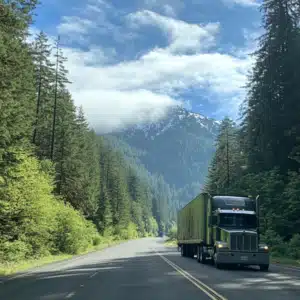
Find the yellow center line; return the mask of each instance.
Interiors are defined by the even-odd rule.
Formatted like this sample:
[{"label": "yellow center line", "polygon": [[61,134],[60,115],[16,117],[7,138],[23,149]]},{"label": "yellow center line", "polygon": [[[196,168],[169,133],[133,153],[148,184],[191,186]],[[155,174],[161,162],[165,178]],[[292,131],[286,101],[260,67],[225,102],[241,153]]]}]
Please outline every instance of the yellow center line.
[{"label": "yellow center line", "polygon": [[187,279],[199,289],[207,295],[210,299],[215,300],[227,300],[227,299],[205,284],[198,279],[193,276],[189,273],[181,268],[177,265],[165,257],[161,254],[159,252],[155,251],[163,260],[179,273]]}]

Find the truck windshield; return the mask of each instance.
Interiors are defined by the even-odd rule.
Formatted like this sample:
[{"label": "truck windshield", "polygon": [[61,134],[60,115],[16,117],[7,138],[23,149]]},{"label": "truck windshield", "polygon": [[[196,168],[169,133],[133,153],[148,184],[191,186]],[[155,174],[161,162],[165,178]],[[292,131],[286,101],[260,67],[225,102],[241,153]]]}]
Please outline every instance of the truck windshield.
[{"label": "truck windshield", "polygon": [[252,228],[256,228],[256,216],[254,215],[242,214],[226,213],[222,213],[224,214],[220,214],[220,222],[219,226],[234,228],[248,229]]}]

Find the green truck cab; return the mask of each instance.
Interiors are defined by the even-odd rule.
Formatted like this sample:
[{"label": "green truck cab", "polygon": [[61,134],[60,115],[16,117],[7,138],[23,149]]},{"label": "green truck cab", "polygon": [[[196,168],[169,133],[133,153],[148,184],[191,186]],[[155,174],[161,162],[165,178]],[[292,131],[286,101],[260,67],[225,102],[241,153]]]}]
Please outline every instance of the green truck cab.
[{"label": "green truck cab", "polygon": [[178,246],[181,250],[181,255],[185,257],[194,257],[196,254],[198,262],[205,263],[209,261],[219,268],[226,265],[240,265],[244,266],[253,265],[258,265],[261,271],[267,271],[269,268],[269,253],[267,244],[260,243],[259,235],[259,196],[254,200],[249,197],[227,196],[213,196],[207,193],[202,193],[193,200],[178,212],[178,233],[177,231]]}]

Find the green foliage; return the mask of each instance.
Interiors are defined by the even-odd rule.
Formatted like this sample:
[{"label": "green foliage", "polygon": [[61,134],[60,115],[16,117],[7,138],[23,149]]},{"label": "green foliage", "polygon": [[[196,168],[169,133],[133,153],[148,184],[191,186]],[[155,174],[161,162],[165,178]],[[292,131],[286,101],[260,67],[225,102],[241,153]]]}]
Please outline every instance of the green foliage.
[{"label": "green foliage", "polygon": [[129,239],[135,239],[139,237],[139,234],[138,229],[136,224],[132,222],[129,222],[128,226],[126,228],[122,228],[118,230],[118,227],[116,232],[118,237],[122,240]]},{"label": "green foliage", "polygon": [[163,194],[164,198],[170,198],[168,205],[171,212],[171,218],[175,218],[177,206],[184,204],[198,194],[204,182],[207,172],[209,163],[214,151],[213,143],[218,126],[215,121],[189,112],[181,107],[174,107],[165,119],[159,121],[158,124],[146,124],[144,128],[135,128],[123,131],[109,136],[110,141],[116,147],[121,148],[124,153],[126,158],[137,163],[140,170],[144,165],[153,176],[157,177],[161,174],[166,185],[169,185],[170,195]]},{"label": "green foliage", "polygon": [[178,239],[177,238],[177,227],[174,223],[173,226],[168,230],[167,234],[169,238],[169,239],[174,240]]},{"label": "green foliage", "polygon": [[[262,238],[270,247],[274,256],[288,256],[295,259],[299,258],[300,205],[299,148],[299,101],[298,96],[300,91],[298,82],[300,78],[299,68],[294,62],[299,60],[300,33],[299,28],[300,11],[297,3],[289,0],[269,0],[262,3],[263,23],[266,32],[260,39],[259,48],[254,54],[256,61],[248,85],[248,94],[243,107],[243,118],[241,128],[233,125],[229,128],[237,133],[224,144],[221,138],[229,131],[222,125],[217,144],[217,151],[212,161],[206,187],[209,192],[226,194],[260,196],[261,201],[260,222]],[[226,185],[223,184],[224,177],[231,180],[226,180]],[[222,159],[229,152],[226,160]],[[234,149],[230,149],[230,145],[234,145]],[[234,168],[230,168],[229,160]],[[240,166],[245,166],[241,170]],[[224,120],[223,124],[228,121]]]},{"label": "green foliage", "polygon": [[0,189],[1,236],[0,253],[0,260],[15,261],[30,257],[44,256],[60,252],[72,254],[85,250],[92,244],[97,232],[94,226],[82,216],[68,205],[66,205],[52,194],[53,187],[52,182],[52,178],[42,170],[41,163],[35,158],[21,149],[11,149],[11,155],[13,155],[16,162],[14,166],[7,168],[6,186]]},{"label": "green foliage", "polygon": [[293,258],[294,259],[300,259],[300,234],[295,234],[291,239],[289,243],[289,248],[288,246],[289,252],[289,256]]},{"label": "green foliage", "polygon": [[[160,193],[154,193],[158,184],[153,184],[151,175],[144,170],[140,173],[136,160],[127,161],[122,149],[117,150],[111,147],[103,137],[99,137],[90,129],[82,108],[77,109],[68,88],[68,72],[65,67],[66,59],[58,45],[56,51],[57,71],[51,59],[53,48],[45,33],[39,33],[31,45],[25,42],[36,0],[16,1],[17,6],[12,6],[0,0],[0,4],[7,13],[1,17],[0,30],[0,79],[1,85],[0,108],[0,262],[16,262],[29,259],[60,254],[77,254],[112,239],[128,239],[157,234],[158,228],[157,222],[168,218],[166,207],[170,198],[168,192],[162,192],[166,187],[166,183],[160,179]],[[157,208],[157,213],[153,217],[152,210],[154,201]]]},{"label": "green foliage", "polygon": [[149,220],[150,228],[150,230],[148,231],[151,235],[156,236],[158,235],[158,226],[157,222],[155,218],[151,216]]},{"label": "green foliage", "polygon": [[55,238],[55,244],[57,252],[71,254],[77,254],[87,249],[91,245],[95,243],[96,228],[93,224],[85,220],[81,214],[73,209],[70,205],[64,205],[61,201],[57,208],[56,223],[57,221],[57,230],[54,234]]}]

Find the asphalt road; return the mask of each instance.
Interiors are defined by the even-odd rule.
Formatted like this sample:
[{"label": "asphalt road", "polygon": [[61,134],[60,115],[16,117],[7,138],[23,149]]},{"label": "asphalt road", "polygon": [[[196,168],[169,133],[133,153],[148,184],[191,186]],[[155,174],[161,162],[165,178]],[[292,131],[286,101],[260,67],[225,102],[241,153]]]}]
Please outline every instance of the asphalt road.
[{"label": "asphalt road", "polygon": [[163,238],[147,238],[139,240],[126,242],[117,246],[66,261],[52,264],[33,270],[29,274],[6,281],[0,285],[0,300],[58,300],[62,299],[83,300],[114,300],[118,299],[127,300],[180,300],[184,299],[193,300],[206,300],[210,299],[217,300],[283,300],[287,299],[292,300],[300,300],[300,269],[275,266],[271,266],[270,271],[266,273],[261,272],[254,268],[241,270],[218,270],[209,265],[201,265],[194,259],[181,257],[175,248],[164,247]]}]

